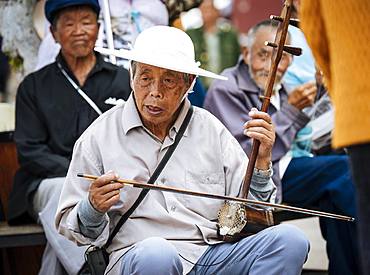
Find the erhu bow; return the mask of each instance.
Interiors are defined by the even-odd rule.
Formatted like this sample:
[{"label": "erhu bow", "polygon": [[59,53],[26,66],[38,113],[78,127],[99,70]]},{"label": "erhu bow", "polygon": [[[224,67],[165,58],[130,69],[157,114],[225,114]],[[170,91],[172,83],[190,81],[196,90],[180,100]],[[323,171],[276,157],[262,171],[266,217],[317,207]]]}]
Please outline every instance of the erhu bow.
[{"label": "erhu bow", "polygon": [[[266,209],[253,207],[246,204],[233,201],[226,201],[220,210],[218,215],[219,223],[218,222],[219,229],[218,231],[221,238],[226,241],[231,241],[236,240],[246,235],[250,235],[274,224],[272,209]],[[278,66],[284,51],[294,55],[300,55],[302,49],[284,45],[286,38],[289,24],[298,27],[299,21],[295,19],[290,19],[292,10],[292,0],[286,0],[280,16],[272,16],[269,18],[280,22],[277,31],[274,42],[265,41],[265,45],[273,48],[271,64],[267,82],[265,86],[265,92],[261,109],[262,112],[267,112],[272,94]],[[246,199],[249,192],[251,179],[257,158],[260,144],[258,140],[253,139],[251,152],[246,173],[244,178],[241,197]]]},{"label": "erhu bow", "polygon": [[[194,196],[204,197],[212,199],[229,200],[255,205],[273,207],[279,209],[295,212],[302,213],[324,217],[342,220],[347,221],[354,221],[354,218],[342,215],[335,214],[319,211],[284,205],[277,204],[266,202],[254,200],[228,196],[195,191],[162,185],[157,185],[141,182],[135,180],[123,179],[116,179],[111,182],[117,182],[136,188],[148,189],[166,192],[176,193]],[[97,180],[100,176],[78,173],[77,176],[90,180]]]}]

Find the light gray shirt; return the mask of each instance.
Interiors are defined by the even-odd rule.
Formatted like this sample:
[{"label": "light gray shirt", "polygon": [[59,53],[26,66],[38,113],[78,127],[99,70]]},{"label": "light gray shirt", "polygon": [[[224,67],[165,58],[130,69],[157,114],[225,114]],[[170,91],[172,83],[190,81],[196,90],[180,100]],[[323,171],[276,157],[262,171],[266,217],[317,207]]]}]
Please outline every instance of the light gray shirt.
[{"label": "light gray shirt", "polygon": [[[101,247],[108,239],[109,233],[122,215],[130,208],[142,190],[125,185],[120,194],[121,200],[101,217],[105,221],[99,237],[81,233],[79,213],[83,209],[80,205],[87,202],[90,181],[76,177],[77,173],[100,175],[110,170],[117,172],[121,178],[130,179],[146,182],[152,174],[168,148],[173,142],[190,106],[190,102],[186,99],[180,114],[163,142],[150,133],[142,124],[132,95],[123,106],[118,106],[103,114],[89,127],[75,144],[72,159],[60,199],[56,217],[56,225],[60,233],[78,244],[93,244]],[[215,117],[205,110],[194,107],[194,113],[182,139],[155,184],[159,184],[198,191],[234,196],[238,196],[247,164],[247,157],[239,144],[224,126]],[[216,222],[218,211],[222,205],[223,201],[152,190],[123,226],[114,239],[108,251],[112,252],[108,269],[117,261],[119,257],[136,243],[146,238],[155,236],[167,239],[175,246],[180,254],[192,262],[196,262],[209,245],[218,242]],[[264,180],[262,176],[254,175],[251,185],[249,198],[274,202],[276,189],[271,180]],[[183,261],[185,275],[193,267],[187,261]],[[120,270],[120,265],[116,264],[113,270]]]}]

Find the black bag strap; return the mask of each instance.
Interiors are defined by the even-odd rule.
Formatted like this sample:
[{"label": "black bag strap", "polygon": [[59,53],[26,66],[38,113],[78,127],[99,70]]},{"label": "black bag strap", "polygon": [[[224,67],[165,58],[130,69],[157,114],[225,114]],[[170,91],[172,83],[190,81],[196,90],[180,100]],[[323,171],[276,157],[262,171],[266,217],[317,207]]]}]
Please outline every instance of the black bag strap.
[{"label": "black bag strap", "polygon": [[[160,174],[175,150],[183,135],[190,121],[193,112],[193,108],[191,105],[186,116],[177,134],[174,142],[168,149],[166,153],[152,175],[148,181],[149,184],[154,184],[156,180]],[[147,194],[151,190],[147,189],[143,189],[135,202],[127,212],[122,216],[109,237],[105,245],[103,246],[105,249],[110,246],[114,237],[119,231],[122,226],[143,200]]]}]

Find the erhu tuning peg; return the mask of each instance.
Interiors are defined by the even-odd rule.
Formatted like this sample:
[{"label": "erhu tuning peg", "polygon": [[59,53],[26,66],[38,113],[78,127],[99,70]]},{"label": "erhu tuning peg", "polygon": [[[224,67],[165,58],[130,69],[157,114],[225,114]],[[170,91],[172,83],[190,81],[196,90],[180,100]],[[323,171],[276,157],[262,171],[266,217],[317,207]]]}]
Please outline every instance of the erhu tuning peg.
[{"label": "erhu tuning peg", "polygon": [[[296,56],[300,56],[302,53],[302,49],[298,47],[295,47],[288,45],[284,46],[283,45],[283,50],[288,53]],[[279,46],[276,44],[271,42],[267,42],[266,40],[265,45],[267,46],[274,47],[272,48],[276,48]]]},{"label": "erhu tuning peg", "polygon": [[[299,23],[300,23],[298,19],[292,19],[292,17],[289,21],[289,24],[295,27],[299,28]],[[271,15],[270,18],[271,20],[280,21],[278,22],[283,22],[283,18],[280,16]]]},{"label": "erhu tuning peg", "polygon": [[285,45],[283,48],[284,51],[291,54],[296,56],[300,56],[302,53],[302,49],[298,47],[294,47],[289,45]]}]

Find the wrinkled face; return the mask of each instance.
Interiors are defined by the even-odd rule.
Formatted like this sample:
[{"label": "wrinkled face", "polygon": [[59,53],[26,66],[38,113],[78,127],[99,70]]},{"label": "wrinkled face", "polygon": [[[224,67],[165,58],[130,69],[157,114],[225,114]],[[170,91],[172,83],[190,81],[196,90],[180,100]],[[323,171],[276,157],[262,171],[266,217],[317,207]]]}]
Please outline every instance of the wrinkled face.
[{"label": "wrinkled face", "polygon": [[136,63],[136,67],[133,78],[132,85],[134,92],[134,96],[139,113],[144,124],[148,129],[152,129],[156,127],[164,130],[173,124],[173,123],[176,118],[176,112],[179,108],[184,97],[193,79],[192,75],[187,83],[185,80],[183,73],[173,71],[141,63]]},{"label": "wrinkled face", "polygon": [[[250,49],[243,53],[243,58],[245,63],[248,64],[251,76],[257,85],[260,89],[264,90],[267,81],[270,68],[271,64],[272,48],[264,45],[264,42],[267,41],[273,42],[275,38],[276,29],[268,27],[260,27],[255,34],[255,39]],[[280,83],[284,74],[291,63],[292,57],[288,54],[284,52],[278,66],[276,76],[275,84]]]},{"label": "wrinkled face", "polygon": [[97,15],[89,6],[81,6],[77,7],[67,8],[61,11],[55,25],[51,30],[55,39],[61,46],[63,55],[66,55],[78,58],[85,57],[88,55],[93,53],[93,49],[98,35],[98,30]]}]

